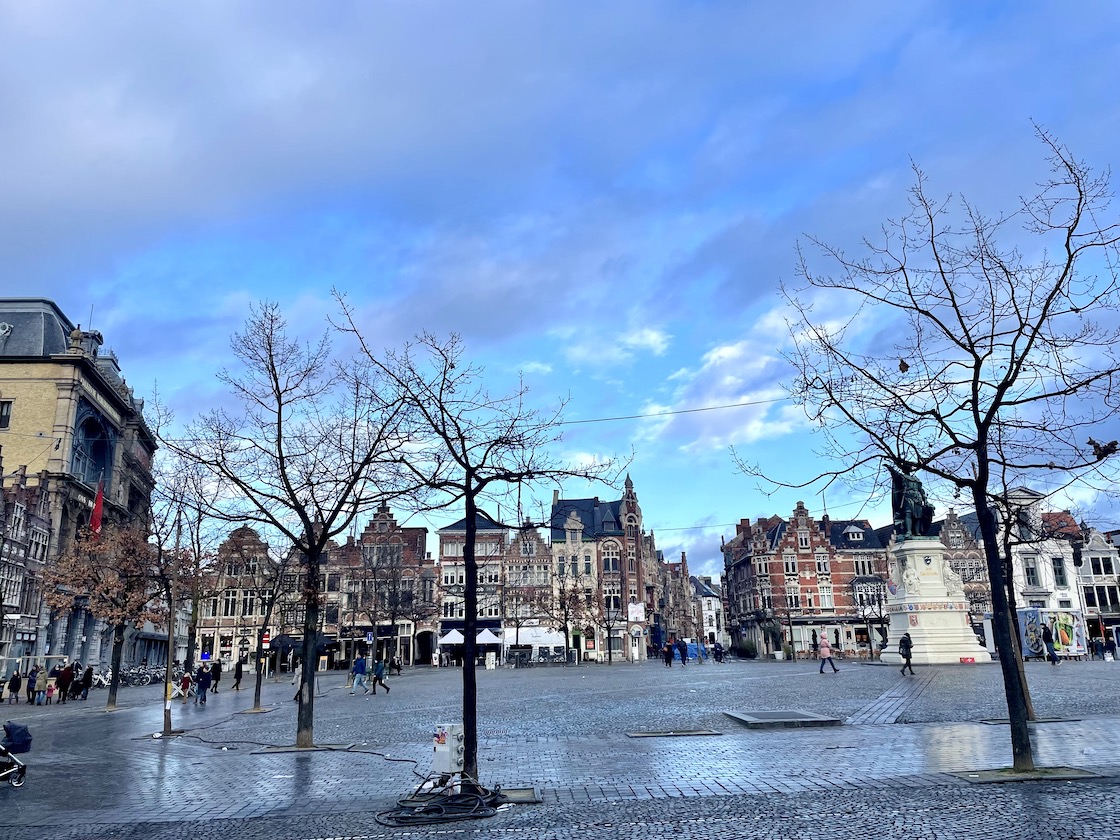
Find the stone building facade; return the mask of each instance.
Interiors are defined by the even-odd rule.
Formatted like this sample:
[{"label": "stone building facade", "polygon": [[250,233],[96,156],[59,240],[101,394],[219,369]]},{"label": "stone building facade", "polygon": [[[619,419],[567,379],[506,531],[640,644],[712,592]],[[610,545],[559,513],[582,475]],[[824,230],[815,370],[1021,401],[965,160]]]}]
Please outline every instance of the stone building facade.
[{"label": "stone building facade", "polygon": [[[104,521],[115,522],[147,517],[154,484],[151,462],[157,445],[143,418],[143,401],[135,397],[122,376],[116,355],[103,349],[103,335],[76,325],[50,300],[35,298],[0,298],[0,443],[6,463],[25,468],[30,485],[45,481],[51,533],[45,554],[47,562],[67,548],[78,528],[88,524],[99,484],[104,488]],[[110,646],[104,626],[87,610],[79,594],[70,610],[51,612],[39,596],[41,564],[29,563],[24,580],[30,589],[15,620],[20,647],[36,659],[67,657],[96,665],[107,664]],[[160,633],[137,627],[132,633],[132,650],[156,650],[167,641]]]}]

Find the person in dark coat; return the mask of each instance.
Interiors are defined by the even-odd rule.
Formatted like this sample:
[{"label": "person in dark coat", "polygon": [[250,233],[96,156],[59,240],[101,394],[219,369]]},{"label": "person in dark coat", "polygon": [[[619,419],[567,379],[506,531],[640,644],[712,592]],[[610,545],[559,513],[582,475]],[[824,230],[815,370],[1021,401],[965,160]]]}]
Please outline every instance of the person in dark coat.
[{"label": "person in dark coat", "polygon": [[1052,666],[1056,666],[1060,663],[1060,659],[1055,650],[1053,634],[1049,625],[1044,623],[1042,626],[1042,641],[1045,649],[1046,655]]},{"label": "person in dark coat", "polygon": [[65,705],[74,676],[73,669],[68,663],[59,673],[56,683],[61,703]]},{"label": "person in dark coat", "polygon": [[14,701],[17,705],[19,701],[19,693],[23,683],[22,676],[17,668],[12,674],[8,681],[8,703],[12,704]]},{"label": "person in dark coat", "polygon": [[210,668],[208,664],[204,663],[199,668],[195,677],[196,689],[195,704],[206,705],[206,694],[211,685],[212,679]]},{"label": "person in dark coat", "polygon": [[84,701],[88,698],[88,694],[93,685],[93,670],[92,666],[87,666],[81,678],[81,692],[80,699]]},{"label": "person in dark coat", "polygon": [[41,664],[32,667],[31,671],[29,672],[25,683],[26,687],[26,698],[28,705],[37,701],[37,687],[36,689],[39,674],[44,672],[44,668]]},{"label": "person in dark coat", "polygon": [[233,686],[234,690],[240,690],[240,684],[243,678],[244,672],[244,660],[239,657],[235,665],[234,676],[235,681]]},{"label": "person in dark coat", "polygon": [[220,657],[213,661],[211,670],[212,682],[212,691],[214,694],[218,693],[218,687],[222,670]]},{"label": "person in dark coat", "polygon": [[677,639],[677,649],[680,655],[682,661],[682,665],[686,665],[688,660],[688,650],[687,643],[682,639]]},{"label": "person in dark coat", "polygon": [[666,667],[672,667],[673,655],[673,648],[672,644],[667,642],[662,650],[662,656]]}]

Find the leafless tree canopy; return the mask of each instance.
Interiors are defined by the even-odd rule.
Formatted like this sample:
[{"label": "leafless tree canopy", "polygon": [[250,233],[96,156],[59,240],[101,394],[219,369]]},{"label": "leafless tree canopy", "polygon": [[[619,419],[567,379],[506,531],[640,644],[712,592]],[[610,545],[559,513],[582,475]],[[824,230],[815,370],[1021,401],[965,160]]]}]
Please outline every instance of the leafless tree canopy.
[{"label": "leafless tree canopy", "polygon": [[[1116,246],[1120,230],[1110,216],[1108,175],[1095,175],[1041,129],[1051,176],[1012,213],[991,218],[969,203],[931,197],[925,175],[916,168],[908,215],[884,226],[879,240],[865,240],[859,257],[814,239],[815,253],[799,249],[803,286],[783,290],[792,312],[793,351],[789,357],[797,373],[791,392],[826,435],[828,456],[838,465],[826,478],[866,479],[884,456],[898,465],[920,466],[925,473],[966,489],[977,482],[980,457],[1003,486],[1030,480],[1060,485],[1072,475],[1098,476],[1109,447],[1091,439],[1116,410],[1118,357]],[[1002,244],[1016,224],[1026,232],[1029,248]]]},{"label": "leafless tree canopy", "polygon": [[[814,239],[815,252],[800,249],[801,287],[782,290],[789,305],[794,350],[788,356],[797,373],[790,391],[825,435],[825,456],[836,467],[805,482],[844,480],[867,483],[883,461],[968,491],[975,507],[992,587],[994,629],[1010,716],[1015,769],[1033,768],[1027,719],[1026,692],[1015,643],[993,503],[1017,483],[1042,483],[1051,488],[1073,480],[1109,479],[1116,446],[1100,431],[1117,406],[1117,305],[1120,300],[1116,249],[1120,228],[1111,216],[1108,176],[1095,174],[1041,128],[1036,130],[1050,163],[1050,176],[1010,214],[991,217],[965,201],[957,203],[930,197],[926,178],[916,167],[909,214],[884,226],[879,240],[865,240],[859,257]],[[1027,245],[1007,245],[1017,224]]]}]

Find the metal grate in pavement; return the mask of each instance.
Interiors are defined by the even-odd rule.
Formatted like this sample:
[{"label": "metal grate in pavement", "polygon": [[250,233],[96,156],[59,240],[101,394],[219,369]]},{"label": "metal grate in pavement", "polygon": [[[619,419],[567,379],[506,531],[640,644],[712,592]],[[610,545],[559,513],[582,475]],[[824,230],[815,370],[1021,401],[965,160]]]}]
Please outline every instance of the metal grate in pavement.
[{"label": "metal grate in pavement", "polygon": [[722,733],[716,731],[703,729],[703,730],[656,731],[638,732],[630,732],[626,733],[627,737],[634,738],[661,737],[675,737],[700,736],[721,735]]}]

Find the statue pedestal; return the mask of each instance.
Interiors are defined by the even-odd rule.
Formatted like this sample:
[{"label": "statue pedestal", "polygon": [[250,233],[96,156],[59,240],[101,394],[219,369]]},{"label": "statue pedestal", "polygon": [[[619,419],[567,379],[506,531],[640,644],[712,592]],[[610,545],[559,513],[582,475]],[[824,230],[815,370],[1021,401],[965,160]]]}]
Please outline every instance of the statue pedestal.
[{"label": "statue pedestal", "polygon": [[968,604],[960,579],[944,559],[944,547],[939,539],[930,537],[910,537],[896,544],[889,559],[890,581],[886,606],[889,617],[888,646],[882,653],[880,661],[901,667],[902,659],[898,652],[898,640],[908,631],[913,641],[912,663],[917,664],[957,664],[971,660],[978,664],[992,662],[990,654],[978,641],[975,633],[968,622]]}]

